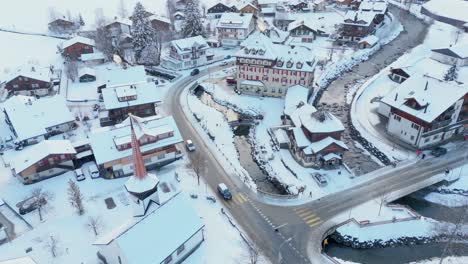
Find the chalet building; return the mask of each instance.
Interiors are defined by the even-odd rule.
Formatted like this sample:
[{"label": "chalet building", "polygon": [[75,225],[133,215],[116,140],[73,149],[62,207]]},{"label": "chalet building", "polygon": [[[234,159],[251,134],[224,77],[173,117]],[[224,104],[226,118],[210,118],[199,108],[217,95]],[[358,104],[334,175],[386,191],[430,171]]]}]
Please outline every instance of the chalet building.
[{"label": "chalet building", "polygon": [[[139,121],[134,124],[137,138],[141,147],[144,163],[147,169],[154,169],[170,163],[182,157],[182,152],[178,149],[177,144],[183,141],[180,132],[177,127],[174,120],[171,116],[167,117],[152,116],[145,118],[133,117]],[[113,178],[127,176],[132,173],[132,166],[131,157],[132,153],[130,120],[127,118],[125,121],[117,125],[96,131],[90,136],[90,143],[95,159],[100,171],[100,175],[105,178]]]},{"label": "chalet building", "polygon": [[80,61],[81,61],[87,66],[95,66],[101,64],[103,64],[106,60],[106,56],[101,52],[93,52],[95,53],[82,54],[80,57]]},{"label": "chalet building", "polygon": [[349,9],[357,9],[359,6],[361,2],[361,0],[335,0],[335,4],[338,8]]},{"label": "chalet building", "polygon": [[339,41],[347,41],[358,42],[365,37],[375,32],[375,26],[373,22],[375,15],[373,12],[355,11],[348,11],[345,16],[343,22],[341,23],[339,33],[340,31]]},{"label": "chalet building", "polygon": [[468,44],[460,44],[458,45],[446,48],[436,49],[432,49],[432,51],[431,58],[442,63],[450,65],[455,65],[460,67],[463,66],[468,66]]},{"label": "chalet building", "polygon": [[64,98],[58,95],[51,97],[42,98],[37,100],[33,97],[18,95],[10,98],[3,104],[3,110],[5,114],[5,120],[16,137],[16,142],[27,145],[31,144],[35,144],[48,138],[55,135],[67,132],[74,128],[75,124],[75,119],[67,106]]},{"label": "chalet building", "polygon": [[174,13],[173,16],[174,20],[178,21],[185,20],[185,14],[182,12],[180,11],[178,11]]},{"label": "chalet building", "polygon": [[260,10],[260,13],[264,15],[270,15],[275,14],[277,5],[278,5],[278,0],[258,0],[258,6]]},{"label": "chalet building", "polygon": [[271,39],[274,44],[285,44],[289,37],[289,32],[281,30],[273,26],[271,26],[269,27],[262,32]]},{"label": "chalet building", "polygon": [[244,40],[254,31],[255,27],[255,22],[251,13],[246,14],[242,13],[223,13],[216,26],[216,30],[218,38],[222,45],[223,46],[238,46],[242,40]]},{"label": "chalet building", "polygon": [[79,59],[82,54],[86,54],[93,53],[94,51],[95,44],[94,40],[87,38],[79,36],[78,36],[71,39],[67,40],[62,43],[62,52],[63,56],[69,57],[73,59]]},{"label": "chalet building", "polygon": [[381,1],[365,0],[364,2],[363,0],[359,6],[359,11],[373,13],[374,15],[373,24],[377,25],[383,22],[384,18],[388,11],[388,3],[385,1]]},{"label": "chalet building", "polygon": [[303,0],[293,0],[295,1],[290,1],[289,0],[288,5],[290,9],[290,10],[295,11],[310,11],[309,3],[307,1]]},{"label": "chalet building", "polygon": [[[255,5],[250,2],[241,2],[237,5],[238,6],[232,9],[237,9],[238,14],[239,13],[250,14],[252,14],[254,19],[258,17],[259,10],[258,9]],[[232,11],[235,12],[237,12],[236,11]]]},{"label": "chalet building", "polygon": [[328,5],[327,0],[315,0],[311,1],[312,8],[311,6],[311,8],[314,12],[318,12],[325,11],[326,9],[327,3]]},{"label": "chalet building", "polygon": [[358,42],[358,46],[360,49],[371,48],[377,45],[379,41],[379,38],[374,35],[369,35],[365,37]]},{"label": "chalet building", "polygon": [[131,67],[125,66],[123,67],[113,68],[109,67],[102,71],[99,71],[99,80],[97,86],[97,92],[100,94],[103,88],[113,88],[123,86],[143,84],[147,83],[147,77],[146,72],[144,66],[137,66]]},{"label": "chalet building", "polygon": [[220,18],[223,13],[236,12],[237,10],[236,8],[230,7],[228,6],[223,3],[217,3],[211,7],[207,9],[207,13],[208,17],[216,19]]},{"label": "chalet building", "polygon": [[126,119],[130,113],[140,117],[148,117],[156,114],[155,108],[157,104],[161,102],[160,98],[156,92],[152,83],[146,83],[142,84],[135,84],[102,89],[103,105],[100,110],[99,117],[101,126],[107,126],[119,123]]},{"label": "chalet building", "polygon": [[96,81],[96,74],[94,69],[87,67],[83,67],[78,70],[78,76],[79,82],[91,82]]},{"label": "chalet building", "polygon": [[110,37],[115,38],[119,38],[124,34],[131,34],[131,28],[132,22],[128,19],[120,19],[116,17],[114,20],[108,23],[104,26],[104,28]]},{"label": "chalet building", "polygon": [[77,30],[78,28],[78,26],[73,22],[67,19],[63,18],[58,18],[48,23],[48,29],[53,32],[58,33],[71,33]]},{"label": "chalet building", "polygon": [[310,93],[309,88],[298,85],[289,88],[286,95],[284,113],[282,117],[284,128],[288,137],[291,153],[296,160],[304,167],[326,168],[335,168],[342,164],[343,153],[349,148],[341,141],[341,136],[344,128],[340,121],[329,112],[322,111],[318,111],[311,105],[306,102]]},{"label": "chalet building", "polygon": [[295,21],[296,21],[295,16],[294,16],[289,12],[276,12],[276,15],[273,21],[274,26],[282,30],[287,31],[288,29],[289,24]]},{"label": "chalet building", "polygon": [[296,42],[300,42],[309,43],[316,39],[317,36],[323,35],[326,33],[322,30],[321,30],[319,26],[315,25],[309,20],[296,20],[288,25],[288,31],[291,38],[295,38]]},{"label": "chalet building", "polygon": [[199,67],[207,64],[207,62],[213,59],[213,54],[209,51],[210,47],[206,41],[202,36],[193,37],[171,41],[169,45],[170,47],[170,54],[162,58],[162,62],[161,63],[163,67],[173,70],[182,70]]},{"label": "chalet building", "polygon": [[53,69],[28,64],[21,67],[9,74],[2,84],[3,88],[7,90],[10,95],[16,95],[41,96],[49,95],[52,90],[53,86],[53,82],[52,78],[53,74]]},{"label": "chalet building", "polygon": [[255,32],[254,34],[242,43],[242,49],[235,54],[237,67],[237,89],[243,93],[262,96],[266,96],[281,97],[285,95],[288,88],[297,84],[302,85],[308,88],[312,86],[316,62],[312,52],[307,48],[299,46],[290,46],[278,44],[274,44],[271,39],[259,32]]},{"label": "chalet building", "polygon": [[20,180],[23,184],[29,184],[48,178],[62,174],[75,168],[73,161],[76,155],[76,151],[68,140],[44,140],[37,144],[26,148],[16,155],[10,164],[14,176]]},{"label": "chalet building", "polygon": [[157,14],[150,16],[149,19],[151,23],[152,27],[164,36],[165,36],[168,34],[170,34],[172,28],[172,24],[169,18],[159,15],[155,15]]},{"label": "chalet building", "polygon": [[451,138],[455,135],[463,133],[464,127],[468,122],[468,85],[457,85],[439,80],[431,77],[420,75],[413,75],[384,97],[381,100],[378,112],[383,116],[389,119],[385,128],[389,134],[403,142],[411,146],[418,148],[424,148],[439,144]]}]

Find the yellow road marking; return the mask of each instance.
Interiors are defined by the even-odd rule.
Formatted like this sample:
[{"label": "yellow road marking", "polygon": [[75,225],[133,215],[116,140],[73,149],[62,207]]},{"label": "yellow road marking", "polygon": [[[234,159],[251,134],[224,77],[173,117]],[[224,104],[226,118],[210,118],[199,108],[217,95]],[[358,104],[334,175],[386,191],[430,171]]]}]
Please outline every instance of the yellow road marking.
[{"label": "yellow road marking", "polygon": [[243,194],[238,193],[233,196],[233,201],[238,204],[242,204],[246,201],[248,201],[241,195]]},{"label": "yellow road marking", "polygon": [[318,222],[311,224],[309,224],[309,228],[310,226],[311,228],[322,223],[324,221],[318,221]]},{"label": "yellow road marking", "polygon": [[303,212],[298,214],[301,218],[311,214],[313,213],[309,211],[305,211],[307,212]]},{"label": "yellow road marking", "polygon": [[311,219],[305,222],[308,224],[310,224],[319,220],[321,219],[318,217],[314,217],[316,218]]},{"label": "yellow road marking", "polygon": [[295,208],[293,209],[296,213],[300,213],[308,210],[310,208]]},{"label": "yellow road marking", "polygon": [[302,217],[302,218],[304,221],[314,217],[317,215],[314,214],[312,214],[305,217]]},{"label": "yellow road marking", "polygon": [[239,197],[245,202],[247,202],[247,200],[243,195],[242,193],[239,193]]}]

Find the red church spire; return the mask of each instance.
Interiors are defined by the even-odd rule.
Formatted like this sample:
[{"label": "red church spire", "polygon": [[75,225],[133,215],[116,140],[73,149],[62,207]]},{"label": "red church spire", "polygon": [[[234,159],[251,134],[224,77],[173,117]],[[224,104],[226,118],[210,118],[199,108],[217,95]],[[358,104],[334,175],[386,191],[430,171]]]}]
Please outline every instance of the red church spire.
[{"label": "red church spire", "polygon": [[142,179],[146,177],[147,173],[143,160],[142,154],[141,153],[139,141],[138,141],[134,130],[133,123],[133,117],[131,114],[129,115],[131,127],[131,136],[132,154],[133,164],[134,176],[139,179]]}]

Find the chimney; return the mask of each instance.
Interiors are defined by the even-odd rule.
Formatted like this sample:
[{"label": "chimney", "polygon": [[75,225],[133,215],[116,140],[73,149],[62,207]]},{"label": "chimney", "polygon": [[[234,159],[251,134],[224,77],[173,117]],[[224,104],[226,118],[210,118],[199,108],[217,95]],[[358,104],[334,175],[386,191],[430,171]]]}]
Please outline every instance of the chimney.
[{"label": "chimney", "polygon": [[398,92],[397,94],[396,92],[394,101],[397,101],[398,97]]},{"label": "chimney", "polygon": [[426,81],[425,89],[423,90],[427,91],[428,87],[428,81]]}]

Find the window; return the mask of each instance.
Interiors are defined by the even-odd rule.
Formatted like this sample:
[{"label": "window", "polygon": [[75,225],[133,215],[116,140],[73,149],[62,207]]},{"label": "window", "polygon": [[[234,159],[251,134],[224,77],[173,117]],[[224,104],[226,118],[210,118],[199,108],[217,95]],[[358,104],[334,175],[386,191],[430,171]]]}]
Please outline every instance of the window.
[{"label": "window", "polygon": [[183,243],[177,250],[177,255],[181,254],[185,249],[185,247]]},{"label": "window", "polygon": [[419,130],[420,126],[414,123],[412,123],[411,127],[417,130]]},{"label": "window", "polygon": [[168,256],[163,262],[164,264],[168,264],[172,262],[172,256]]},{"label": "window", "polygon": [[430,138],[426,138],[424,141],[424,143],[425,143],[429,142]]},{"label": "window", "polygon": [[401,121],[401,117],[396,115],[394,115],[394,119],[398,121],[399,123]]},{"label": "window", "polygon": [[433,138],[434,140],[438,139],[439,135],[434,135]]},{"label": "window", "polygon": [[414,140],[414,136],[411,136],[410,139],[413,140]]},{"label": "window", "polygon": [[158,159],[164,159],[165,158],[165,154],[163,153],[158,155]]},{"label": "window", "polygon": [[282,89],[280,87],[278,90],[278,93],[282,94]]}]

